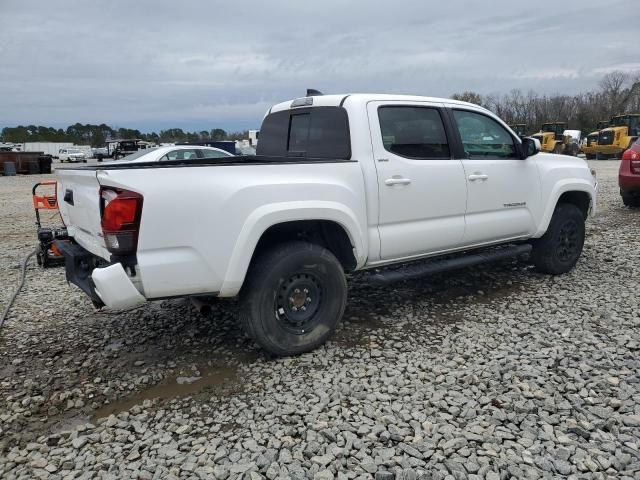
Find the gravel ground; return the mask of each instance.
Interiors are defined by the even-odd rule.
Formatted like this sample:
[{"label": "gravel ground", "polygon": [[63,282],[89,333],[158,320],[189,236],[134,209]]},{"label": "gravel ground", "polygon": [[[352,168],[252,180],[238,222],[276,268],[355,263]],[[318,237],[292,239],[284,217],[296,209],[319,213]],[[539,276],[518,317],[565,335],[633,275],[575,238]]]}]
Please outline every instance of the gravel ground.
[{"label": "gravel ground", "polygon": [[[350,478],[375,479],[640,478],[640,211],[623,208],[616,186],[617,161],[591,162],[600,180],[599,213],[588,225],[584,255],[573,273],[555,278],[538,274],[525,264],[513,262],[460,271],[384,288],[368,286],[360,275],[349,280],[350,300],[344,321],[333,340],[315,352],[288,359],[270,359],[244,338],[235,320],[237,306],[233,300],[215,303],[212,314],[204,318],[185,300],[162,301],[120,314],[96,312],[81,292],[65,283],[63,269],[40,270],[31,262],[26,285],[0,334],[0,478],[216,478],[221,479]],[[0,177],[0,267],[2,272],[0,304],[4,305],[19,277],[19,262],[35,245],[29,190],[34,177]]]}]

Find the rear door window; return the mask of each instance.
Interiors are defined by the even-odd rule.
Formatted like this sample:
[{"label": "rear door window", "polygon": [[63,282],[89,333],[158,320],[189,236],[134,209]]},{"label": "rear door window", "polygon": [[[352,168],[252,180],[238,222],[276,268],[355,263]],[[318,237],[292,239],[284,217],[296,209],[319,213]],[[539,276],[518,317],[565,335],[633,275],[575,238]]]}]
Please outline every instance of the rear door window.
[{"label": "rear door window", "polygon": [[415,159],[442,159],[450,158],[450,149],[442,118],[438,109],[429,107],[413,106],[394,106],[379,107],[378,112],[379,120],[384,147],[387,151],[403,157]]}]

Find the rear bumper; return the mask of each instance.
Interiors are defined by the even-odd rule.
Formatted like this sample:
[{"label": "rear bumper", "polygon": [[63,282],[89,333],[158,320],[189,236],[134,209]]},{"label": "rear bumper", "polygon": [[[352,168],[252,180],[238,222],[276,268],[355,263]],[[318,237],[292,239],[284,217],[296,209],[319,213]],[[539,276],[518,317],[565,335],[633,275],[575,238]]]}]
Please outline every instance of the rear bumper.
[{"label": "rear bumper", "polygon": [[88,295],[96,307],[106,306],[112,309],[120,309],[131,308],[142,304],[147,301],[136,288],[120,263],[107,264],[102,258],[98,257],[77,244],[69,240],[63,240],[54,242],[65,259],[65,265],[67,281],[77,286]]},{"label": "rear bumper", "polygon": [[619,186],[621,190],[630,192],[633,191],[640,191],[640,175],[620,173],[618,178],[619,182]]}]

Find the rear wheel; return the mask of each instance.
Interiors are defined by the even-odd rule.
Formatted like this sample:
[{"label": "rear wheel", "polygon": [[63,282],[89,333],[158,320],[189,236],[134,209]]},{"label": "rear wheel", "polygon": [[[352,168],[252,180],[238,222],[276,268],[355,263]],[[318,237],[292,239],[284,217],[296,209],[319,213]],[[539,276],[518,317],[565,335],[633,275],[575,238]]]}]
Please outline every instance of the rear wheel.
[{"label": "rear wheel", "polygon": [[635,195],[633,194],[634,193],[621,191],[621,195],[623,202],[625,206],[634,208],[636,207],[640,207],[640,193],[639,193]]},{"label": "rear wheel", "polygon": [[344,312],[347,296],[346,280],[341,264],[329,250],[314,244],[302,242],[292,242],[276,246],[258,255],[250,268],[240,295],[240,320],[248,335],[265,350],[277,356],[297,355],[312,350],[321,345],[333,334]]},{"label": "rear wheel", "polygon": [[565,273],[571,270],[577,262],[583,249],[585,233],[584,217],[582,212],[577,206],[567,203],[560,203],[556,208],[547,230],[542,237],[533,241],[533,247],[531,259],[536,268],[541,272],[555,275]]}]

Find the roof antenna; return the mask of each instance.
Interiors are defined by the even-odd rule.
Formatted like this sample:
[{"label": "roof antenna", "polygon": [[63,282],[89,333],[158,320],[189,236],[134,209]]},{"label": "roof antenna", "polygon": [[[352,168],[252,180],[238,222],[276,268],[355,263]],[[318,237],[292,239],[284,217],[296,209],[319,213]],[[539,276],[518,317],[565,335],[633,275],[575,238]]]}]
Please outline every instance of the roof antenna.
[{"label": "roof antenna", "polygon": [[316,96],[321,96],[324,94],[318,90],[314,89],[307,89],[306,94],[307,97]]}]

